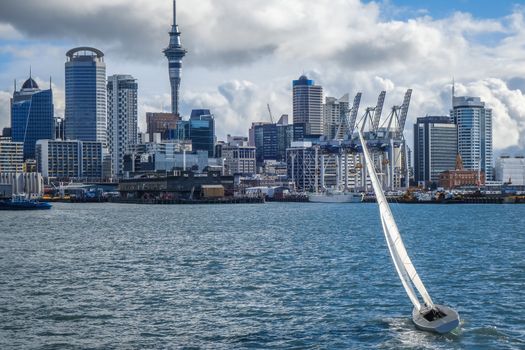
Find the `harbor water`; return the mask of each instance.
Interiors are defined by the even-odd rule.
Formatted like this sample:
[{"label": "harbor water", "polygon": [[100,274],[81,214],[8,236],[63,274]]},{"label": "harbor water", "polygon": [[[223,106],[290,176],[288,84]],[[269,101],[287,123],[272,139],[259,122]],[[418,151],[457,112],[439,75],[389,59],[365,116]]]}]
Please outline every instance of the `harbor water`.
[{"label": "harbor water", "polygon": [[328,204],[284,203],[196,206],[153,206],[118,204],[55,204],[53,210],[41,212],[0,212],[0,349],[525,349],[525,205],[393,205],[393,211],[412,260],[435,302],[453,307],[461,314],[462,325],[455,333],[443,336],[417,331],[410,320],[412,308],[391,263],[380,224],[376,204]]}]

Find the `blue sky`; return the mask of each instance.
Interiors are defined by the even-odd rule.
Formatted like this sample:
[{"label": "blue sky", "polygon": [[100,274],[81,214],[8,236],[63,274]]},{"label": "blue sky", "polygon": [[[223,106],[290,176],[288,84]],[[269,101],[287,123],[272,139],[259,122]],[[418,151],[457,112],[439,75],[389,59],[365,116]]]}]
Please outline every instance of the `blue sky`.
[{"label": "blue sky", "polygon": [[[393,17],[409,18],[414,15],[426,13],[430,16],[437,19],[447,17],[457,11],[469,13],[476,17],[483,18],[496,18],[505,16],[510,14],[516,6],[524,5],[524,1],[508,0],[435,0],[431,1],[417,0],[386,0],[382,3],[391,4],[404,10],[400,13],[393,14]],[[389,5],[384,7],[388,12]],[[373,1],[364,1],[368,3]],[[426,10],[421,12],[420,10]]]}]

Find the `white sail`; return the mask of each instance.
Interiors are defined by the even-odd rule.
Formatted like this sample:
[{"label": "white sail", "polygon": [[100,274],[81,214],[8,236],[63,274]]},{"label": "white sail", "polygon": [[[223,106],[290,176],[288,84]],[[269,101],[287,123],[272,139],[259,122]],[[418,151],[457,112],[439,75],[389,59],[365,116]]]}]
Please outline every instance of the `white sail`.
[{"label": "white sail", "polygon": [[413,284],[423,299],[426,306],[433,308],[434,304],[409,257],[400,235],[398,228],[388,203],[381,186],[365,141],[361,131],[358,130],[359,136],[363,149],[366,165],[375,194],[380,211],[380,216],[383,229],[389,250],[397,272],[408,295],[417,310],[421,310],[421,304],[412,286]]}]

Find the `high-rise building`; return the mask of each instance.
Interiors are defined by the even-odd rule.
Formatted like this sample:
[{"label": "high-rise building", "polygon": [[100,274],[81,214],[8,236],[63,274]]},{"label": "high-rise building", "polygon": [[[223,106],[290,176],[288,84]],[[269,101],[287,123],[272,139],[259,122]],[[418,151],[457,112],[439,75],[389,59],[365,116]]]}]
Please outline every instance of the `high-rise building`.
[{"label": "high-rise building", "polygon": [[161,134],[162,139],[165,140],[169,139],[169,134],[171,130],[175,130],[177,127],[177,123],[181,120],[179,116],[171,113],[157,113],[149,112],[146,113],[147,133],[150,139],[153,139],[153,135],[157,133]]},{"label": "high-rise building", "polygon": [[210,157],[214,157],[215,145],[215,124],[214,117],[208,109],[196,109],[191,112],[190,120],[178,122],[176,136],[176,140],[191,140],[193,151],[207,151]]},{"label": "high-rise building", "polygon": [[415,181],[425,185],[438,184],[441,172],[455,169],[457,150],[457,127],[449,116],[428,116],[423,118],[418,118],[414,126],[414,169]]},{"label": "high-rise building", "polygon": [[350,106],[349,101],[349,94],[345,94],[344,96],[338,99],[333,97],[327,97],[324,105],[323,106],[323,110],[324,130],[323,134],[330,140],[337,139],[343,139],[345,134],[347,133],[347,128],[346,123],[343,123],[345,114],[349,111]]},{"label": "high-rise building", "polygon": [[107,125],[106,104],[107,100],[106,85],[106,66],[104,62],[104,54],[98,49],[87,47],[78,47],[67,52],[67,61],[65,65],[65,133],[66,139],[84,141],[102,142],[106,146],[107,138]]},{"label": "high-rise building", "polygon": [[323,135],[323,87],[316,85],[314,81],[309,79],[304,75],[297,80],[293,80],[293,124],[305,124],[305,137],[317,137]]},{"label": "high-rise building", "polygon": [[138,123],[137,96],[138,86],[136,81],[131,75],[114,75],[108,78],[107,90],[108,94],[108,145],[112,166],[111,168],[114,176],[122,176],[124,169],[124,155],[132,149],[132,147],[138,143]]},{"label": "high-rise building", "polygon": [[458,142],[458,151],[463,161],[463,165],[465,169],[481,171],[485,173],[485,177],[488,181],[493,179],[493,156],[492,123],[492,110],[485,107],[485,103],[478,97],[453,97],[453,108],[451,114],[457,126]]},{"label": "high-rise building", "polygon": [[37,168],[44,178],[50,178],[67,180],[70,179],[82,179],[99,180],[103,178],[103,148],[102,143],[98,142],[63,140],[39,140],[36,147],[37,161]]},{"label": "high-rise building", "polygon": [[0,173],[21,173],[23,170],[23,155],[24,143],[20,142],[15,142],[1,141],[0,139]]},{"label": "high-rise building", "polygon": [[273,160],[283,162],[286,160],[286,149],[290,147],[293,140],[293,125],[288,125],[288,115],[283,115],[277,124],[270,124],[260,123],[252,125],[253,131],[253,144],[256,148],[256,155],[257,161],[260,165],[267,160]]},{"label": "high-rise building", "polygon": [[502,156],[496,161],[495,176],[496,181],[510,184],[514,186],[525,186],[525,157],[519,156],[512,158],[508,156]]},{"label": "high-rise building", "polygon": [[47,90],[41,90],[36,83],[31,77],[25,81],[20,91],[15,91],[11,103],[11,137],[13,142],[23,142],[24,146],[24,159],[35,159],[35,145],[37,140],[42,139],[53,139],[55,132],[55,123],[54,114],[53,97],[51,88]]},{"label": "high-rise building", "polygon": [[180,37],[181,35],[176,20],[176,0],[173,0],[173,22],[171,30],[169,33],[170,39],[169,46],[163,51],[169,63],[169,72],[171,88],[171,93],[172,113],[179,116],[180,93],[180,89],[182,70],[182,61],[187,52],[182,46]]}]

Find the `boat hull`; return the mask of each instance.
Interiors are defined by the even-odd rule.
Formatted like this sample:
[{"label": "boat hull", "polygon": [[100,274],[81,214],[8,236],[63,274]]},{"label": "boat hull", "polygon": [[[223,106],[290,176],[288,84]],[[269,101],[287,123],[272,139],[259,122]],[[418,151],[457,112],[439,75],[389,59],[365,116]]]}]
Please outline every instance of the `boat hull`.
[{"label": "boat hull", "polygon": [[459,326],[460,322],[459,314],[456,311],[449,307],[441,305],[436,305],[434,306],[446,316],[431,321],[427,320],[424,316],[425,312],[421,313],[415,307],[412,313],[413,321],[416,327],[421,330],[441,334],[445,334],[451,332]]},{"label": "boat hull", "polygon": [[313,203],[357,203],[362,202],[362,197],[360,194],[352,193],[334,194],[333,195],[327,194],[309,194],[309,201]]},{"label": "boat hull", "polygon": [[21,202],[23,203],[17,202],[0,202],[0,210],[10,210],[14,211],[33,210],[47,210],[52,208],[52,205],[48,203],[44,202]]}]

